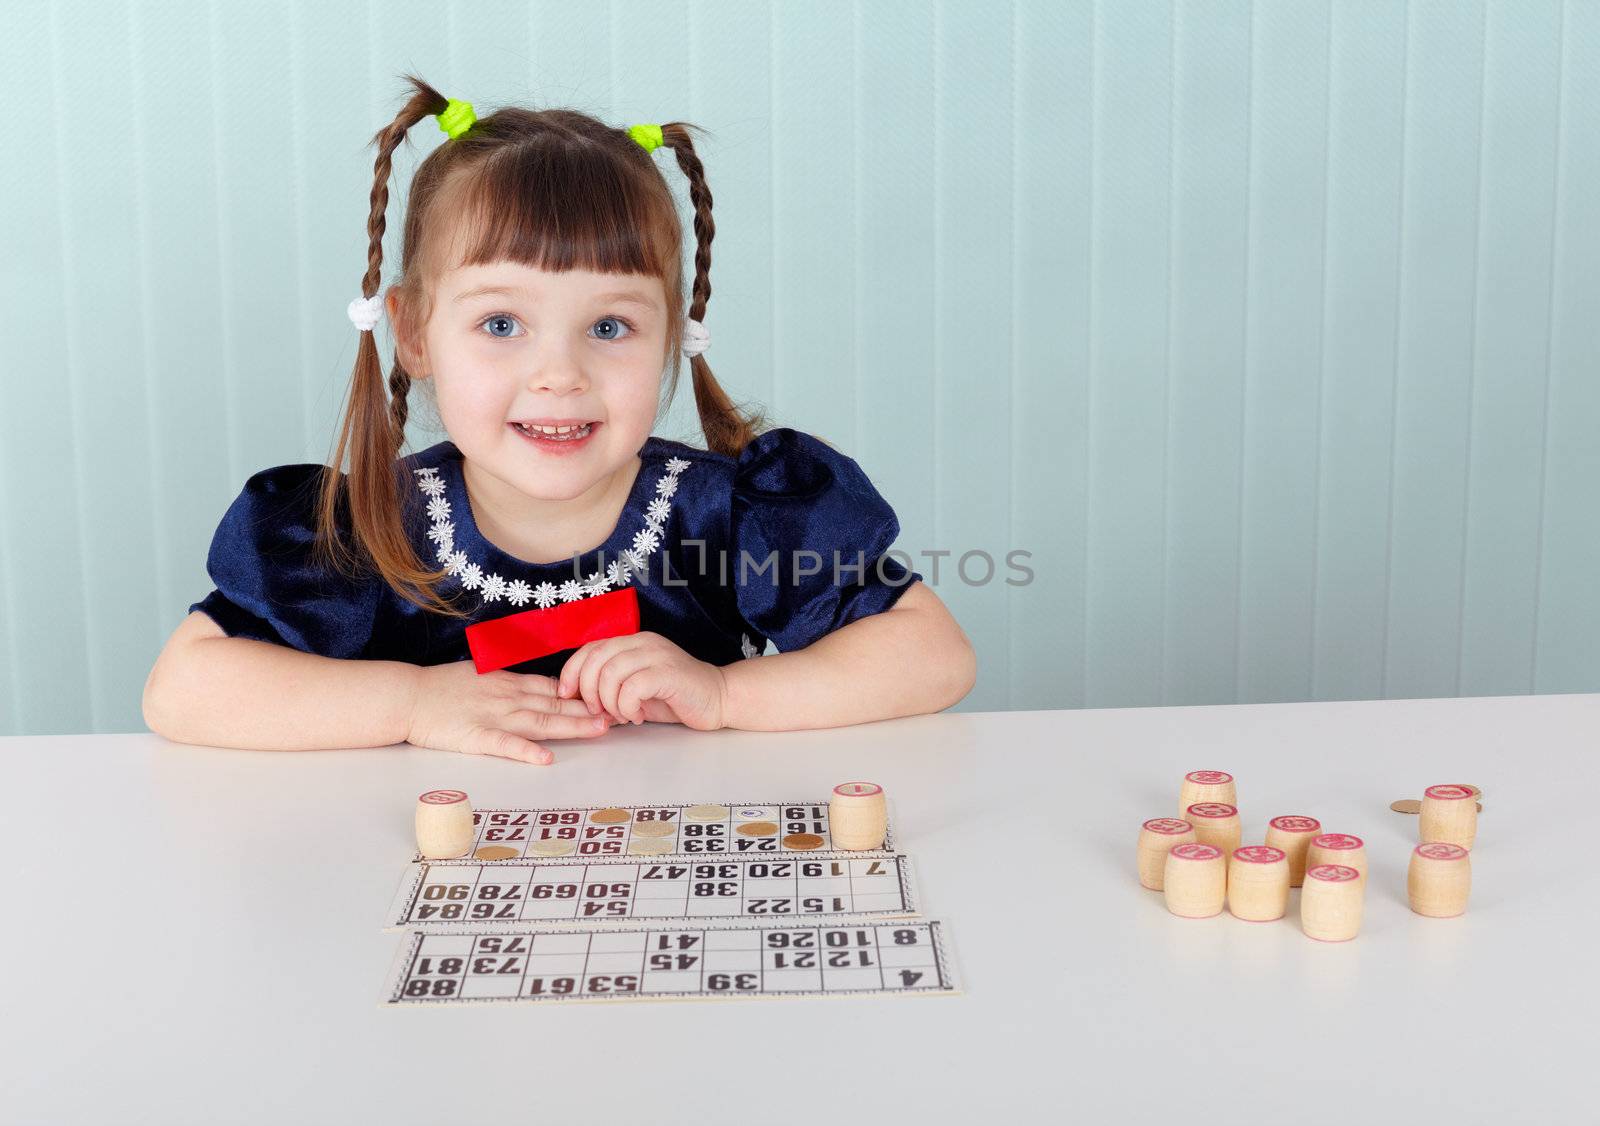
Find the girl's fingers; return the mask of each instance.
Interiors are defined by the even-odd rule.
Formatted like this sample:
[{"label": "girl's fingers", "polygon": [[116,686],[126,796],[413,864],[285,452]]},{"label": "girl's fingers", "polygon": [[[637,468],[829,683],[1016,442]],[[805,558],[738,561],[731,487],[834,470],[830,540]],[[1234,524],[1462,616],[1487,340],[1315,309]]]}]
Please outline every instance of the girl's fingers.
[{"label": "girl's fingers", "polygon": [[625,678],[619,686],[616,702],[617,714],[626,721],[642,724],[645,720],[644,701],[655,698],[664,678],[658,666],[644,666]]},{"label": "girl's fingers", "polygon": [[557,679],[557,696],[564,698],[579,698],[577,689],[580,675],[585,664],[593,654],[598,643],[592,642],[579,647],[568,659]]},{"label": "girl's fingers", "polygon": [[584,664],[578,676],[578,686],[583,698],[590,706],[592,711],[599,711],[603,706],[600,697],[598,685],[599,677],[606,663],[621,654],[639,646],[638,635],[626,635],[597,642],[595,651]]},{"label": "girl's fingers", "polygon": [[599,671],[596,686],[597,696],[606,712],[621,722],[627,722],[629,717],[618,707],[618,691],[622,683],[639,670],[653,663],[650,651],[644,648],[635,648],[618,653],[612,656]]},{"label": "girl's fingers", "polygon": [[579,698],[564,699],[555,695],[552,690],[551,694],[530,693],[524,696],[522,706],[528,709],[582,718],[587,718],[593,715],[583,699]]},{"label": "girl's fingers", "polygon": [[532,740],[549,739],[591,738],[605,733],[609,728],[604,716],[574,716],[530,709],[519,709],[509,713],[498,722],[507,730]]},{"label": "girl's fingers", "polygon": [[558,682],[555,678],[538,674],[512,674],[517,676],[519,685],[529,694],[553,697],[557,695]]},{"label": "girl's fingers", "polygon": [[553,753],[532,741],[506,730],[483,729],[482,753],[490,756],[506,758],[536,765],[548,765],[553,762]]}]

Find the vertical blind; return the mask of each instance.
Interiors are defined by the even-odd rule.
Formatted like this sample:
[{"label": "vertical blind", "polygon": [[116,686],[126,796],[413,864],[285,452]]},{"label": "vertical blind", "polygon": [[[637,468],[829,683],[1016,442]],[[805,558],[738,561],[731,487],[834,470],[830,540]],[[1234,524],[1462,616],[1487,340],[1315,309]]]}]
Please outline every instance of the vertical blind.
[{"label": "vertical blind", "polygon": [[[486,112],[505,102],[579,108],[615,125],[682,120],[698,123],[716,219],[708,360],[734,396],[855,455],[902,517],[901,543],[976,643],[981,677],[962,709],[1051,708],[1592,691],[1600,687],[1600,442],[1600,5],[1574,0],[951,2],[376,2],[160,3],[16,0],[4,20],[0,64],[14,140],[1,168],[0,733],[138,731],[144,675],[188,605],[210,590],[204,555],[219,516],[255,469],[327,457],[357,343],[344,311],[364,271],[373,137],[403,102],[406,70]],[[383,284],[397,277],[403,197],[416,162],[444,138],[430,119],[415,129],[392,179]],[[697,441],[687,381],[658,432]],[[415,391],[411,449],[445,437]],[[668,152],[656,154],[688,220],[686,186]]]}]

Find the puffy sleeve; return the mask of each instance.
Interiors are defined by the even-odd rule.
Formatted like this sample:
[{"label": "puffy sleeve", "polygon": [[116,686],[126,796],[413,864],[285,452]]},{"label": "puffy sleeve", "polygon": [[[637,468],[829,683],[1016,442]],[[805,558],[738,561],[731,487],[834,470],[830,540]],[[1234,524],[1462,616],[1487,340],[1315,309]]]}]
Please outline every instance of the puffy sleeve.
[{"label": "puffy sleeve", "polygon": [[[230,636],[262,640],[329,657],[346,658],[359,656],[371,637],[381,580],[375,575],[361,581],[315,565],[312,555],[316,524],[315,505],[324,465],[284,465],[253,474],[223,516],[208,549],[207,570],[217,589],[188,609],[204,611]],[[341,529],[348,529],[348,510],[342,501],[338,513]]]},{"label": "puffy sleeve", "polygon": [[736,459],[731,506],[732,576],[742,619],[785,651],[798,650],[852,621],[890,608],[918,575],[886,553],[899,533],[898,517],[854,460],[811,436],[783,427],[760,434]]}]

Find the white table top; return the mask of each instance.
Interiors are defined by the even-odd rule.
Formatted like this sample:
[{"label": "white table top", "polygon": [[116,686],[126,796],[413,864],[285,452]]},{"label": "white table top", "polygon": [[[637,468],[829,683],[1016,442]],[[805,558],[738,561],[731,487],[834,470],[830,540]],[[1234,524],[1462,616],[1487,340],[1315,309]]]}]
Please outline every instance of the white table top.
[{"label": "white table top", "polygon": [[[1045,1113],[1041,1121],[1129,1122],[1208,1111],[1242,1123],[1287,1113],[1295,1123],[1542,1121],[1589,1104],[1600,892],[1586,818],[1600,779],[1600,694],[1277,705],[947,714],[814,733],[697,733],[664,724],[616,731],[590,744],[560,744],[550,769],[403,747],[345,752],[250,752],[177,746],[152,735],[0,739],[12,796],[0,825],[6,868],[0,930],[0,1117],[14,1122],[507,1122],[578,1110],[625,1122],[951,1122],[999,1111]],[[429,787],[463,787],[477,807],[807,798],[853,776],[885,784],[899,847],[913,856],[924,913],[949,924],[963,996],[399,1008],[378,1003],[401,936],[379,929],[410,853],[414,796]],[[1135,878],[1135,839],[1142,819],[1173,814],[1182,772],[1206,767],[1237,774],[1247,843],[1278,813],[1308,813],[1367,840],[1371,867],[1363,935],[1351,944],[1317,944],[1298,930],[1298,891],[1279,923],[1175,919]],[[1421,918],[1405,907],[1405,870],[1418,823],[1387,805],[1442,780],[1471,782],[1485,791],[1469,911],[1453,921]]]}]

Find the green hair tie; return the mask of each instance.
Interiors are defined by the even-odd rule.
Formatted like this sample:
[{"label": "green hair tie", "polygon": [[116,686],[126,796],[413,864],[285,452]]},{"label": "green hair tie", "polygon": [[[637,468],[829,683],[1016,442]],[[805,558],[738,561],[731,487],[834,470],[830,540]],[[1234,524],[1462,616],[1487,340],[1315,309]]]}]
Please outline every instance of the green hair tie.
[{"label": "green hair tie", "polygon": [[449,99],[445,110],[437,115],[439,126],[453,141],[467,131],[477,120],[471,104],[457,99]]},{"label": "green hair tie", "polygon": [[664,142],[660,124],[637,124],[632,126],[627,130],[631,138],[644,148],[646,152],[652,152]]}]

